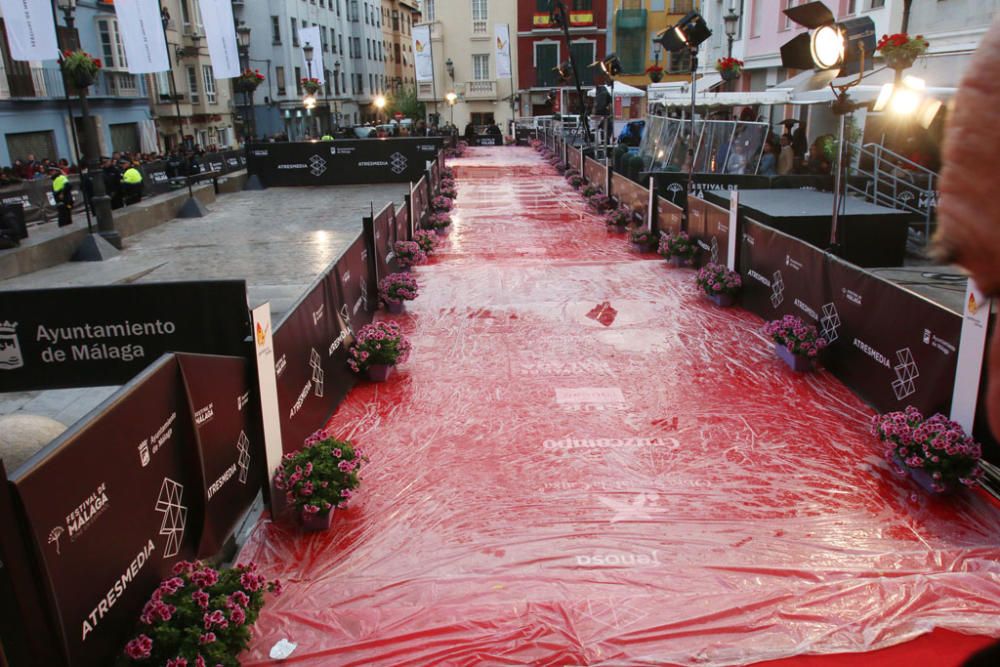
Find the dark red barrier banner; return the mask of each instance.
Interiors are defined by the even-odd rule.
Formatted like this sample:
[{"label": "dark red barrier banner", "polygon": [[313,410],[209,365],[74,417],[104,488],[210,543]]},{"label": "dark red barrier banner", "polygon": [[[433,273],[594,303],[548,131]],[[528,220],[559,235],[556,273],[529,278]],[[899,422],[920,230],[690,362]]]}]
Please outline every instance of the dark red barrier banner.
[{"label": "dark red barrier banner", "polygon": [[179,354],[177,356],[193,415],[202,471],[202,490],[205,513],[198,553],[199,557],[209,557],[219,552],[239,521],[252,504],[265,481],[263,440],[259,431],[258,398],[251,365],[243,358],[202,355]]},{"label": "dark red barrier banner", "polygon": [[372,321],[372,314],[377,307],[377,299],[371,298],[374,294],[375,282],[368,269],[368,252],[363,234],[359,235],[338,260],[335,266],[335,271],[340,289],[338,295],[342,301],[351,330],[355,332]]},{"label": "dark red barrier banner", "polygon": [[744,287],[741,296],[743,306],[769,320],[791,313],[816,326],[831,343],[822,360],[826,367],[881,412],[899,410],[911,404],[926,413],[949,412],[962,322],[956,314],[896,285],[883,280],[799,240],[748,219],[744,225],[740,261]]},{"label": "dark red barrier banner", "polygon": [[568,165],[575,169],[582,174],[583,172],[583,158],[581,150],[575,147],[567,147]]},{"label": "dark red barrier banner", "polygon": [[395,240],[400,241],[406,241],[411,240],[410,233],[409,204],[409,198],[407,202],[396,211],[395,222]]},{"label": "dark red barrier banner", "polygon": [[683,227],[683,210],[679,207],[671,203],[662,197],[657,196],[657,215],[660,232],[665,232],[677,233],[681,231]]},{"label": "dark red barrier banner", "polygon": [[726,264],[729,242],[729,211],[696,197],[689,197],[689,232],[702,250],[700,257],[700,262],[722,264]]},{"label": "dark red barrier banner", "polygon": [[411,193],[412,209],[412,229],[417,230],[422,228],[426,217],[429,212],[430,201],[428,195],[428,188],[427,181],[425,176],[416,183]]},{"label": "dark red barrier banner", "polygon": [[397,270],[393,248],[393,244],[396,240],[395,217],[394,205],[390,202],[373,219],[373,228],[377,267],[379,279]]},{"label": "dark red barrier banner", "polygon": [[20,499],[44,574],[46,587],[62,630],[63,648],[70,666],[103,666],[122,650],[150,593],[177,561],[194,557],[203,514],[200,469],[192,423],[177,360],[171,355],[159,360],[99,408],[99,416],[70,429],[20,469],[11,480]]},{"label": "dark red barrier banner", "polygon": [[591,158],[584,158],[584,167],[583,174],[587,181],[598,186],[603,190],[606,188],[606,167]]},{"label": "dark red barrier banner", "polygon": [[645,188],[629,179],[622,174],[612,173],[612,193],[618,201],[627,205],[634,211],[646,211],[649,201],[649,191]]}]

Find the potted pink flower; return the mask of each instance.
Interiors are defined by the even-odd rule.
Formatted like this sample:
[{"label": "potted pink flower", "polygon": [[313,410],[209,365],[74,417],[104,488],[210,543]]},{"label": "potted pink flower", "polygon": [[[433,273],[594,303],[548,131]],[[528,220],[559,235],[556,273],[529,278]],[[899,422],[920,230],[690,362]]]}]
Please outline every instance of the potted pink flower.
[{"label": "potted pink flower", "polygon": [[666,259],[671,262],[674,267],[680,267],[689,265],[698,252],[698,247],[686,232],[681,231],[676,233],[668,233],[660,238],[658,249],[658,253]]},{"label": "potted pink flower", "polygon": [[696,278],[696,284],[717,306],[728,307],[732,305],[735,296],[739,291],[742,284],[741,276],[736,272],[729,269],[725,265],[709,263],[700,269]]},{"label": "potted pink flower", "polygon": [[446,212],[442,211],[438,211],[430,214],[427,224],[430,227],[439,235],[446,235],[448,232],[452,221],[451,216]]},{"label": "potted pink flower", "polygon": [[427,258],[426,254],[417,243],[410,241],[396,241],[393,246],[393,250],[399,264],[403,271],[409,271],[412,266],[426,262]]},{"label": "potted pink flower", "polygon": [[605,221],[609,231],[620,233],[624,232],[627,226],[634,222],[634,218],[633,213],[630,207],[624,204],[621,204],[616,207],[611,209],[605,216]]},{"label": "potted pink flower", "polygon": [[884,446],[884,456],[898,475],[903,476],[908,474],[911,479],[930,494],[945,494],[953,491],[960,485],[975,486],[982,474],[979,464],[982,454],[982,446],[966,433],[961,425],[938,413],[927,419],[914,407],[910,406],[902,411],[873,416],[871,432]]},{"label": "potted pink flower", "polygon": [[614,201],[605,194],[599,192],[587,198],[587,203],[589,207],[598,213],[603,213],[614,207]]},{"label": "potted pink flower", "polygon": [[390,313],[399,314],[405,310],[405,302],[416,299],[419,293],[419,288],[416,280],[410,273],[392,273],[380,280],[378,286],[380,299]]},{"label": "potted pink flower", "polygon": [[267,580],[254,563],[240,564],[233,568],[214,569],[199,562],[181,561],[173,566],[173,576],[163,580],[155,590],[141,613],[137,636],[129,641],[118,664],[127,665],[164,665],[174,667],[205,665],[235,667],[240,665],[238,657],[249,645],[251,630],[264,606],[266,593],[281,594],[281,583],[276,580]]},{"label": "potted pink flower", "polygon": [[454,200],[457,196],[457,190],[455,181],[451,179],[442,179],[439,185],[439,194],[442,196]]},{"label": "potted pink flower", "polygon": [[446,167],[441,170],[441,178],[445,180],[450,180],[454,181],[456,178],[455,170],[449,167]]},{"label": "potted pink flower", "polygon": [[439,195],[439,196],[433,198],[431,202],[432,207],[435,211],[439,211],[447,212],[452,210],[453,206],[452,200],[447,197]]},{"label": "potted pink flower", "polygon": [[411,344],[396,322],[378,321],[362,327],[358,333],[354,345],[349,349],[348,365],[356,373],[365,372],[372,382],[382,382],[387,379],[393,367],[408,360]]},{"label": "potted pink flower", "polygon": [[274,478],[275,487],[285,492],[287,502],[297,510],[304,530],[315,532],[329,529],[335,509],[344,507],[361,481],[359,474],[361,465],[369,460],[349,442],[333,439],[323,431],[317,431],[307,438],[302,449],[284,455]]},{"label": "potted pink flower", "polygon": [[585,183],[582,188],[581,193],[584,198],[589,198],[597,194],[601,194],[602,192],[601,188],[595,184],[591,183]]},{"label": "potted pink flower", "polygon": [[812,369],[815,361],[821,351],[827,347],[827,340],[820,336],[815,326],[805,324],[801,318],[791,315],[786,315],[781,319],[768,322],[763,329],[763,333],[773,340],[776,354],[791,368],[797,372],[804,372]]},{"label": "potted pink flower", "polygon": [[436,246],[436,235],[432,232],[424,230],[417,230],[414,234],[413,242],[415,242],[426,255],[432,254]]},{"label": "potted pink flower", "polygon": [[650,250],[657,245],[659,236],[658,231],[651,231],[641,228],[632,231],[630,235],[630,240],[633,250],[637,252],[645,252]]}]

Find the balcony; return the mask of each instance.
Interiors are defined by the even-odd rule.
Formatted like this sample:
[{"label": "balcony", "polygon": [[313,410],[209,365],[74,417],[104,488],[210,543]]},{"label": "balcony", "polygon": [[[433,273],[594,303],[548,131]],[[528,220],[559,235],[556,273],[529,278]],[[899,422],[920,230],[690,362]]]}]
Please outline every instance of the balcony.
[{"label": "balcony", "polygon": [[472,39],[488,39],[489,37],[487,23],[485,20],[473,20],[472,33]]},{"label": "balcony", "polygon": [[465,83],[465,100],[495,100],[497,96],[496,80],[477,80]]},{"label": "balcony", "polygon": [[418,82],[417,87],[418,100],[423,101],[434,101],[434,87],[432,82]]},{"label": "balcony", "polygon": [[[24,100],[32,100],[61,99],[65,97],[65,89],[61,71],[56,68],[19,68],[13,71],[6,71],[6,87],[0,85],[0,89],[8,91],[7,97],[11,99]],[[88,96],[92,98],[104,98],[147,99],[147,90],[145,77],[118,71],[101,70],[96,81],[88,90]],[[76,96],[73,90],[70,94]]]}]

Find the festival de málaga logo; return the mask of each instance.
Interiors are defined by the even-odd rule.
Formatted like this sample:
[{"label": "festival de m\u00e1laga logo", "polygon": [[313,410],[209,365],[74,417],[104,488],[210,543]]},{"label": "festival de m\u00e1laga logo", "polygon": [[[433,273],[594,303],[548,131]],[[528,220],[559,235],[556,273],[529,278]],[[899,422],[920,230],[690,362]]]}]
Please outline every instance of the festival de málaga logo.
[{"label": "festival de m\u00e1laga logo", "polygon": [[5,321],[0,324],[0,370],[11,370],[23,367],[23,358],[16,332],[17,323],[13,323],[8,321]]}]

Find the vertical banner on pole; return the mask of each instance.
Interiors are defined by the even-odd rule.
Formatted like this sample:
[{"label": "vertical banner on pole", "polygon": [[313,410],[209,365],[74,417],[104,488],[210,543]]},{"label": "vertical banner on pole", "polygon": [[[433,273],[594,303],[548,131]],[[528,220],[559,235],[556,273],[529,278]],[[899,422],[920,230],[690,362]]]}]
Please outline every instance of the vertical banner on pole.
[{"label": "vertical banner on pole", "polygon": [[241,72],[231,0],[198,0],[211,59],[214,77],[218,79],[234,78],[240,76]]},{"label": "vertical banner on pole", "polygon": [[415,73],[417,82],[429,82],[434,80],[433,63],[431,55],[431,34],[429,25],[420,25],[412,28]]},{"label": "vertical banner on pole", "polygon": [[[252,323],[258,382],[261,405],[261,413],[268,480],[272,480],[281,462],[283,450],[279,411],[270,303],[266,302],[252,311]],[[284,504],[284,495],[276,492],[272,485],[271,494],[272,512],[277,512]]]},{"label": "vertical banner on pole", "polygon": [[738,221],[739,193],[737,188],[734,188],[730,194],[729,225],[728,234],[727,265],[730,270],[737,271],[736,259],[738,240]]},{"label": "vertical banner on pole", "polygon": [[320,34],[320,30],[319,26],[314,26],[309,28],[299,28],[299,34],[300,44],[304,45],[308,43],[314,48],[314,53],[321,56],[317,64],[315,57],[312,66],[306,59],[304,49],[301,53],[302,61],[302,72],[307,73],[311,73],[311,77],[319,80],[320,84],[325,84],[324,64],[322,58],[323,51]]},{"label": "vertical banner on pole", "polygon": [[495,24],[496,52],[496,79],[509,77],[512,75],[509,30],[509,26],[505,24]]},{"label": "vertical banner on pole", "polygon": [[135,74],[153,73],[166,71],[170,69],[166,42],[162,26],[159,0],[117,0],[114,5],[119,25],[119,30],[127,58],[129,72]]},{"label": "vertical banner on pole", "polygon": [[55,60],[59,54],[51,0],[0,0],[0,13],[3,17],[11,58],[19,61],[44,60]]},{"label": "vertical banner on pole", "polygon": [[981,373],[984,361],[992,301],[984,295],[970,277],[967,286],[964,303],[962,324],[951,407],[951,419],[961,425],[968,433],[972,432],[976,412]]}]

